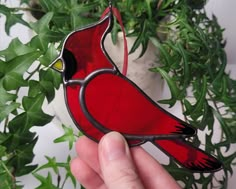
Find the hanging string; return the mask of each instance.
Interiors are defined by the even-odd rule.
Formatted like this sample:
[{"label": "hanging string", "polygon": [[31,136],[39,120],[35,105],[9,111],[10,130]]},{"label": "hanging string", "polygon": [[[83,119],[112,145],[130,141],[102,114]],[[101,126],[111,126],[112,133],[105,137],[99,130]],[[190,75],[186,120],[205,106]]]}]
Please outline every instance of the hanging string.
[{"label": "hanging string", "polygon": [[121,15],[118,9],[114,7],[112,7],[111,2],[110,0],[109,3],[110,4],[108,8],[104,11],[101,17],[102,18],[107,14],[112,11],[112,13],[116,18],[121,27],[122,33],[123,33],[124,47],[124,54],[123,63],[122,74],[126,76],[127,75],[128,65],[128,48],[127,41],[125,33],[124,25],[123,24]]}]

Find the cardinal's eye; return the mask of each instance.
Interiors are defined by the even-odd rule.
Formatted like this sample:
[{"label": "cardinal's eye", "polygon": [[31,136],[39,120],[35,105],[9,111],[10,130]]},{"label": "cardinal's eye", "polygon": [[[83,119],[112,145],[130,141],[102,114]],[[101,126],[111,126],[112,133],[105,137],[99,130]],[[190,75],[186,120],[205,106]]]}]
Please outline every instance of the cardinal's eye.
[{"label": "cardinal's eye", "polygon": [[63,52],[63,58],[65,65],[65,78],[66,80],[70,80],[75,73],[76,73],[77,63],[75,58],[71,51],[70,51],[66,49],[64,49]]}]

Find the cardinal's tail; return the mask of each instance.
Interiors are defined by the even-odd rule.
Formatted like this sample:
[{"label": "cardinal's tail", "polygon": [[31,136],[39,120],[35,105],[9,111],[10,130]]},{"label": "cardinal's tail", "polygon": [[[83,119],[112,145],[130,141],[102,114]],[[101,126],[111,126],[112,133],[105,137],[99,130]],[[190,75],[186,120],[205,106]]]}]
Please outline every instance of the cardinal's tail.
[{"label": "cardinal's tail", "polygon": [[156,140],[152,143],[155,145],[168,155],[173,158],[181,165],[186,168],[195,172],[212,172],[217,171],[222,168],[222,165],[220,161],[219,161],[214,157],[195,147],[194,147],[189,143],[182,139],[159,139],[161,140]]}]

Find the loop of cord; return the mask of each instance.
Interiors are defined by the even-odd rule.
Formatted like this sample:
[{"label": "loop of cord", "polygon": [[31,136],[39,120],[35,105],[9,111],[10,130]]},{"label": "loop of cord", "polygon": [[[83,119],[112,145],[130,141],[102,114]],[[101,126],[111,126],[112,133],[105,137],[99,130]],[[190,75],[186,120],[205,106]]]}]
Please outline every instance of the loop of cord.
[{"label": "loop of cord", "polygon": [[105,10],[102,15],[101,18],[103,18],[108,12],[112,11],[113,14],[116,18],[121,27],[122,33],[123,33],[124,47],[124,58],[123,63],[122,74],[126,76],[127,75],[128,63],[128,48],[125,32],[124,26],[122,20],[121,15],[118,9],[114,7],[111,6],[106,9]]}]

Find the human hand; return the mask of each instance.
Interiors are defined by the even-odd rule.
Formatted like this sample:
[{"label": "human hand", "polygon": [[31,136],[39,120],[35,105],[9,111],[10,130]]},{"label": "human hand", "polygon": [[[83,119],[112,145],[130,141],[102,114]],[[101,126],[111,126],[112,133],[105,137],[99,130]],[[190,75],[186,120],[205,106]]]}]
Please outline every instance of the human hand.
[{"label": "human hand", "polygon": [[118,132],[110,132],[104,136],[98,144],[84,136],[79,138],[76,144],[77,157],[71,161],[71,170],[76,179],[87,189],[151,189],[180,189],[180,187],[177,183],[157,161],[140,147],[135,147],[129,148],[124,138]]}]

